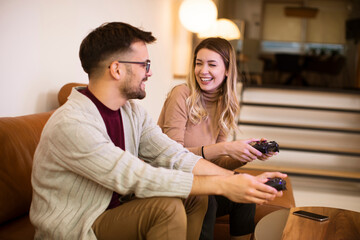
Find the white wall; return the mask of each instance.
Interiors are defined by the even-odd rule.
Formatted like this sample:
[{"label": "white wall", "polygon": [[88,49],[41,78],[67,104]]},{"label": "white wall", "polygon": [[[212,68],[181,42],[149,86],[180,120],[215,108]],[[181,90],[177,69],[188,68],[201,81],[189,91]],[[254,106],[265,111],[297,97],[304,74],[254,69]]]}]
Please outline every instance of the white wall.
[{"label": "white wall", "polygon": [[105,22],[116,21],[123,21],[152,32],[158,38],[157,42],[148,46],[150,57],[152,61],[152,66],[153,75],[147,83],[147,97],[139,103],[146,107],[156,121],[167,92],[172,84],[172,76],[173,26],[172,21],[174,12],[172,0],[73,0],[0,0],[0,117],[9,116],[16,116],[47,111],[57,107],[57,91],[65,84],[69,82],[77,82],[88,83],[87,76],[82,70],[78,55],[79,46],[83,38],[93,29]]}]

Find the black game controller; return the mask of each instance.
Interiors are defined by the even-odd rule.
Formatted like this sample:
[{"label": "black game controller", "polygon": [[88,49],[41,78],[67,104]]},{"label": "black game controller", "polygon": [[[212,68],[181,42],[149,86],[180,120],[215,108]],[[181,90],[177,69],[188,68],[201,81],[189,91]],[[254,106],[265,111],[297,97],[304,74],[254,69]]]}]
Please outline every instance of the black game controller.
[{"label": "black game controller", "polygon": [[274,188],[278,191],[287,190],[286,185],[286,181],[280,178],[269,178],[269,179],[265,184],[270,186]]},{"label": "black game controller", "polygon": [[266,154],[270,152],[279,152],[279,145],[274,141],[267,142],[266,140],[260,140],[262,141],[257,141],[251,144],[251,146],[263,153]]}]

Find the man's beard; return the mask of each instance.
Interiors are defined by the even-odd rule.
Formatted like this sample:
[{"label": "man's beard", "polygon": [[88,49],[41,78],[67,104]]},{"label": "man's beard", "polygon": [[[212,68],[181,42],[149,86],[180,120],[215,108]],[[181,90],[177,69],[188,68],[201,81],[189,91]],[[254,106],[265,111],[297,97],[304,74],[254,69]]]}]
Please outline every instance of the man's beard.
[{"label": "man's beard", "polygon": [[[123,92],[123,93],[127,99],[141,99],[145,98],[146,94],[147,93],[143,90],[141,88],[142,81],[141,81],[136,89],[134,89],[131,84],[134,76],[132,72],[132,71],[127,69],[127,76],[125,80],[125,84],[122,90]],[[145,80],[147,79],[143,79],[141,80]]]}]

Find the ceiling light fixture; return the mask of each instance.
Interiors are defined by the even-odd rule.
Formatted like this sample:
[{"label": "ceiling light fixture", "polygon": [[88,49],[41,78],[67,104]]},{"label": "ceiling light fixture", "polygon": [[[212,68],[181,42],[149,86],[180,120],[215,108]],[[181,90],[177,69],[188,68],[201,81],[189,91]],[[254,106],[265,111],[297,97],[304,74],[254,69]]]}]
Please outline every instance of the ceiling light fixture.
[{"label": "ceiling light fixture", "polygon": [[179,15],[180,21],[185,28],[190,31],[196,33],[206,30],[211,27],[217,18],[217,8],[213,1],[209,0],[184,0],[181,4],[179,11]]}]

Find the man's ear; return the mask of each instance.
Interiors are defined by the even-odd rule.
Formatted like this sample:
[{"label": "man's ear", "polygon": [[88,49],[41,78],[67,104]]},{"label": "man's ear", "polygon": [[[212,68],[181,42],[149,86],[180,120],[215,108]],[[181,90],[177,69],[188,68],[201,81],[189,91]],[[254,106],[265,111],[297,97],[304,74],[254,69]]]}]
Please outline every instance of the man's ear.
[{"label": "man's ear", "polygon": [[109,67],[110,75],[115,79],[120,79],[120,78],[123,73],[123,69],[121,68],[121,64],[120,64],[116,61],[115,61],[111,63]]}]

